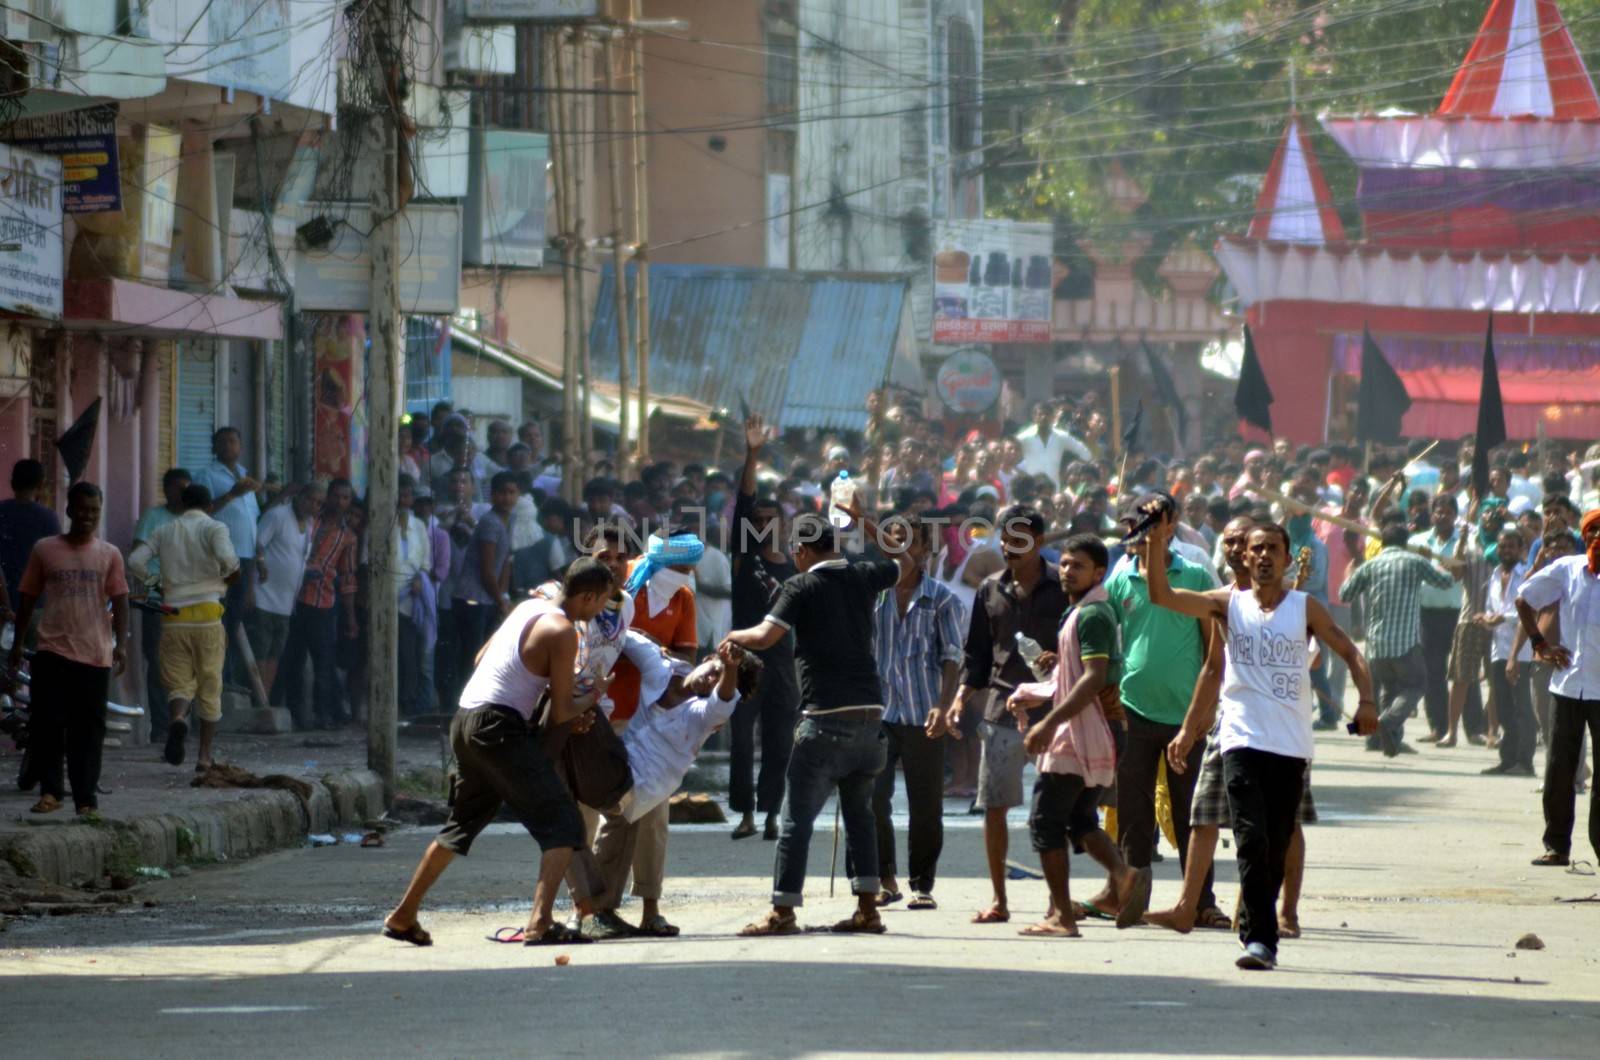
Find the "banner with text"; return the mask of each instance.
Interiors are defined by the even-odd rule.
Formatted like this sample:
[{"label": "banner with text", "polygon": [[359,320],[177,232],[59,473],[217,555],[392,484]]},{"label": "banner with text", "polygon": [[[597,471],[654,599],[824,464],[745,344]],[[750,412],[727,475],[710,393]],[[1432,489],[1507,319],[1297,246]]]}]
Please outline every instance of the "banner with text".
[{"label": "banner with text", "polygon": [[986,343],[1042,343],[1050,341],[1052,296],[1051,225],[999,220],[951,220],[937,225],[934,258],[934,301],[933,342],[941,344]]}]

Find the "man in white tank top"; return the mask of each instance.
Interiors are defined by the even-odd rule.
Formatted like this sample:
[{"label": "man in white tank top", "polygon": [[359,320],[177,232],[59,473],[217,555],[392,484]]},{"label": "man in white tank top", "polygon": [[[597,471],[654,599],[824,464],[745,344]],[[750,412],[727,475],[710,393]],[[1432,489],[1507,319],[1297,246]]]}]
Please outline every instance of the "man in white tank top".
[{"label": "man in white tank top", "polygon": [[575,849],[583,844],[584,830],[576,804],[529,723],[542,697],[548,691],[552,726],[571,724],[575,732],[587,731],[594,713],[574,702],[573,687],[578,644],[576,624],[594,619],[615,589],[614,575],[605,565],[584,556],[568,567],[559,600],[532,599],[518,606],[496,630],[478,656],[449,731],[456,764],[449,819],[425,853],[402,900],[384,922],[382,935],[422,947],[433,942],[418,920],[420,905],[428,890],[457,855],[466,855],[475,837],[495,818],[502,804],[508,804],[542,849],[533,908],[520,940],[529,945],[590,942],[553,919],[553,901]]},{"label": "man in white tank top", "polygon": [[1344,659],[1360,696],[1353,729],[1364,736],[1376,731],[1377,716],[1369,670],[1359,650],[1318,601],[1283,584],[1290,565],[1288,532],[1274,523],[1257,524],[1246,541],[1246,560],[1253,582],[1249,593],[1223,589],[1205,593],[1172,588],[1165,575],[1170,516],[1151,527],[1147,579],[1151,602],[1200,619],[1220,622],[1225,630],[1225,667],[1220,705],[1223,761],[1243,895],[1240,936],[1245,952],[1236,963],[1241,969],[1268,970],[1275,967],[1279,933],[1277,902],[1307,766],[1314,752],[1312,725],[1315,702],[1309,683],[1308,636]]}]

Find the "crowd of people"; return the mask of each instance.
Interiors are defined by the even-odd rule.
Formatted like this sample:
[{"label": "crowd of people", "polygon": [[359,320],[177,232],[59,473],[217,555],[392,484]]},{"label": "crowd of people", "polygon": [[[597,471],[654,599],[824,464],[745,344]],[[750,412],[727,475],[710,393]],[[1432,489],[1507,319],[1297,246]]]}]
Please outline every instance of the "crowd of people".
[{"label": "crowd of people", "polygon": [[[771,910],[745,930],[753,937],[797,932],[814,817],[837,791],[856,912],[834,930],[878,933],[885,905],[932,910],[947,797],[980,814],[993,896],[974,922],[1010,921],[1008,811],[1024,806],[1052,901],[1030,934],[1075,936],[1079,919],[1239,930],[1246,968],[1272,967],[1281,935],[1296,935],[1315,732],[1348,728],[1384,757],[1477,743],[1498,749],[1490,774],[1531,777],[1545,747],[1543,865],[1567,864],[1587,742],[1600,740],[1600,450],[1545,442],[1487,453],[1488,478],[1473,485],[1473,440],[1394,447],[1259,445],[1229,437],[1194,459],[1163,459],[1111,434],[1095,399],[1039,404],[1022,430],[952,437],[905,394],[873,393],[863,433],[774,435],[756,415],[746,423],[739,467],[656,459],[622,481],[606,459],[569,491],[538,424],[487,423],[480,452],[469,417],[444,403],[401,429],[398,511],[369,513],[346,480],[267,490],[241,466],[238,432],[218,430],[211,465],[165,474],[165,503],[147,511],[124,552],[96,540],[98,490],[79,482],[69,497],[66,535],[36,498],[44,472],[26,460],[13,471],[14,500],[0,503],[0,565],[23,632],[36,611],[34,695],[41,716],[61,719],[36,811],[61,806],[63,754],[77,810],[92,813],[107,677],[125,663],[129,599],[158,588],[165,612],[141,611],[143,663],[153,733],[170,763],[184,762],[191,717],[199,721],[198,767],[213,763],[222,687],[255,681],[304,728],[342,726],[363,710],[367,579],[392,576],[399,594],[401,716],[449,712],[459,777],[451,818],[385,928],[422,945],[421,897],[505,801],[545,849],[533,916],[505,941],[559,942],[678,933],[664,915],[670,795],[711,733],[727,727],[733,838],[776,842]],[[1210,869],[1222,826],[1235,829],[1243,897],[1237,916],[1220,908]],[[1173,906],[1153,910],[1150,868],[1165,833],[1185,873]],[[1087,852],[1107,873],[1092,897],[1071,898],[1068,851]],[[903,874],[890,809],[899,772],[910,813]],[[393,534],[395,569],[375,569],[369,528]],[[564,880],[579,910],[570,924],[553,921],[553,900]],[[617,912],[630,878],[642,915],[631,924]],[[1600,808],[1591,795],[1590,841],[1600,851]]]}]

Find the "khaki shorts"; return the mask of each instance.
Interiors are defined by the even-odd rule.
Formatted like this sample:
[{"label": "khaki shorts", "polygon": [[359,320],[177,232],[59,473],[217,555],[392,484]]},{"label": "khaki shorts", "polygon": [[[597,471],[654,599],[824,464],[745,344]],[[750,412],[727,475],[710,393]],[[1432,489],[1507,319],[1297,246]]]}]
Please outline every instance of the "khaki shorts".
[{"label": "khaki shorts", "polygon": [[159,663],[162,684],[170,700],[186,700],[199,720],[213,722],[221,719],[222,672],[226,645],[225,628],[219,623],[205,625],[163,624],[159,651]]},{"label": "khaki shorts", "polygon": [[1452,682],[1475,682],[1480,680],[1491,644],[1492,631],[1468,622],[1459,622],[1455,629],[1449,663],[1449,677]]},{"label": "khaki shorts", "polygon": [[290,616],[266,612],[258,607],[250,616],[247,623],[249,639],[252,651],[257,661],[277,661],[285,650],[289,630]]}]

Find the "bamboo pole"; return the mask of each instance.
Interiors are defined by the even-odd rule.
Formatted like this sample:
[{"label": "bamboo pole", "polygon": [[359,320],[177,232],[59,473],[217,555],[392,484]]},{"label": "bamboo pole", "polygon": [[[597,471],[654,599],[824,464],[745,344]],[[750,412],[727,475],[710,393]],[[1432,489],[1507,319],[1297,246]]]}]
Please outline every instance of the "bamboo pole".
[{"label": "bamboo pole", "polygon": [[629,447],[630,407],[630,332],[627,305],[620,161],[622,122],[616,86],[615,64],[619,53],[613,46],[612,39],[608,36],[602,42],[602,62],[604,66],[608,114],[608,157],[613,271],[619,394],[619,426],[617,456],[618,476],[626,482],[631,476],[631,453]]},{"label": "bamboo pole", "polygon": [[[650,452],[649,383],[650,330],[649,315],[649,263],[648,162],[644,70],[643,35],[634,28],[632,41],[633,91],[633,118],[632,143],[635,172],[635,331],[637,370],[638,451],[641,464],[648,460]],[[642,0],[630,0],[630,19],[636,23],[642,16]]]}]

